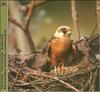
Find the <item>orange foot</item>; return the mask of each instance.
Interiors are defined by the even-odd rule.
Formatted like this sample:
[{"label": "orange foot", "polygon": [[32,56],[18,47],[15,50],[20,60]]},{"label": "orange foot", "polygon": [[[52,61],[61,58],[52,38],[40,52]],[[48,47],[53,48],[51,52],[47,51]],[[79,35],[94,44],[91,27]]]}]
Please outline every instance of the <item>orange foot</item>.
[{"label": "orange foot", "polygon": [[65,71],[64,62],[61,67],[61,72],[63,75]]}]

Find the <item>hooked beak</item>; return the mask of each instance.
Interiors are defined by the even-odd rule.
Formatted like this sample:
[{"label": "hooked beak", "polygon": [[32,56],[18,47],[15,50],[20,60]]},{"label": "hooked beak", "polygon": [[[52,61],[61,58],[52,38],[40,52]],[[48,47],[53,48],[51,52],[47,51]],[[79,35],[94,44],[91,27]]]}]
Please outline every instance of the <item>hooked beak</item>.
[{"label": "hooked beak", "polygon": [[66,33],[68,36],[69,38],[71,34],[71,31],[67,31]]}]

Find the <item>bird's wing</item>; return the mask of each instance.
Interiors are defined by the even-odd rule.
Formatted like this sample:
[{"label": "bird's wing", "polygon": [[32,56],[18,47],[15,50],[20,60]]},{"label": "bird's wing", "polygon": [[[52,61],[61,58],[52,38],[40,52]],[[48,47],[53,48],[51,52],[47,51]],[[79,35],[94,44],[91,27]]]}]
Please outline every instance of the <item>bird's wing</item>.
[{"label": "bird's wing", "polygon": [[45,45],[42,50],[42,52],[43,54],[48,53],[48,55],[50,55],[51,49],[51,42],[53,38],[54,40],[54,37],[52,37]]},{"label": "bird's wing", "polygon": [[72,43],[72,48],[73,54],[77,55],[76,54],[78,53],[78,49],[77,45],[73,42]]}]

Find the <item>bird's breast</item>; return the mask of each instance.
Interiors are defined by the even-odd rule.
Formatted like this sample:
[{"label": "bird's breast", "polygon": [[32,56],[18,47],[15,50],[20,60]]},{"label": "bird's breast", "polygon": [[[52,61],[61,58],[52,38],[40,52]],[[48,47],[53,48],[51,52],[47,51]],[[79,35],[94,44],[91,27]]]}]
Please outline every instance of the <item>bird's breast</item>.
[{"label": "bird's breast", "polygon": [[51,53],[53,53],[55,55],[60,56],[58,55],[62,55],[66,53],[67,53],[67,51],[71,45],[71,40],[69,38],[63,37],[64,38],[57,39],[53,39],[51,42]]}]

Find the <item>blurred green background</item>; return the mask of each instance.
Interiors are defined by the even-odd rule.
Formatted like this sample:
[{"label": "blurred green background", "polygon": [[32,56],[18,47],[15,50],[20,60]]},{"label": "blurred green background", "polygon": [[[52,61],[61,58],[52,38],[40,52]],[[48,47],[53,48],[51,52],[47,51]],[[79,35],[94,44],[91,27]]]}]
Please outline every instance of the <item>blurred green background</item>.
[{"label": "blurred green background", "polygon": [[[41,48],[48,39],[50,39],[50,38],[54,33],[58,27],[62,25],[66,25],[70,26],[72,30],[72,34],[71,38],[75,40],[76,38],[76,33],[74,29],[72,17],[71,12],[71,2],[69,0],[65,1],[67,0],[57,1],[54,0],[50,1],[43,5],[38,7],[38,8],[35,9],[32,19],[30,27],[35,44],[37,48]],[[91,34],[96,24],[96,20],[95,7],[96,9],[95,5],[95,1],[85,0],[78,0],[77,3],[77,10],[79,18],[80,27],[81,35],[84,35],[89,37]],[[96,30],[96,34],[97,33],[100,31]]]}]

